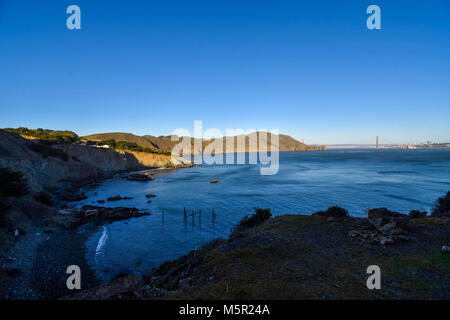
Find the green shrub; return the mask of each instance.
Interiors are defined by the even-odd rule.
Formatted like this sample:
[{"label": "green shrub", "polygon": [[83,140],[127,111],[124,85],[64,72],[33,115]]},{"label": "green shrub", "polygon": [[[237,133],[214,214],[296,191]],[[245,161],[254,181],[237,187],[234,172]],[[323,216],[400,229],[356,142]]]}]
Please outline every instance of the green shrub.
[{"label": "green shrub", "polygon": [[39,153],[42,157],[46,158],[50,156],[51,157],[55,157],[60,159],[64,161],[68,161],[69,157],[69,155],[63,150],[55,148],[52,148],[51,146],[41,143],[33,143],[30,145],[30,149],[35,152]]},{"label": "green shrub", "polygon": [[103,140],[99,142],[98,141],[98,145],[107,145],[113,148],[116,148],[116,141],[113,139],[109,139],[107,140]]},{"label": "green shrub", "polygon": [[25,127],[20,127],[18,128],[5,128],[4,130],[9,131],[7,132],[15,133],[20,135],[33,137],[50,143],[75,143],[80,141],[78,135],[71,131],[65,130],[62,131],[58,130],[52,130],[39,128],[37,129],[29,129]]},{"label": "green shrub", "polygon": [[28,194],[28,188],[27,190],[26,180],[21,172],[13,171],[8,168],[0,168],[0,197],[19,197]]},{"label": "green shrub", "polygon": [[323,216],[330,217],[343,217],[348,216],[348,211],[345,209],[341,207],[337,206],[331,206],[333,207],[329,207],[326,211],[322,211],[318,212],[318,214]]},{"label": "green shrub", "polygon": [[117,141],[117,143],[114,139],[110,139],[108,140],[103,140],[99,142],[98,141],[98,145],[108,145],[115,149],[122,150],[141,152],[147,153],[158,154],[167,155],[171,155],[171,153],[170,152],[141,146],[136,143],[125,141]]},{"label": "green shrub", "polygon": [[41,191],[42,192],[37,193],[34,197],[35,200],[45,205],[49,206],[53,206],[53,201],[51,197],[51,196],[46,193]]},{"label": "green shrub", "polygon": [[240,231],[256,226],[261,224],[272,216],[270,208],[263,209],[261,208],[255,207],[254,210],[254,214],[250,216],[246,216],[234,227],[233,232]]},{"label": "green shrub", "polygon": [[86,143],[86,145],[89,145],[87,146],[92,145],[97,145],[97,142],[91,140],[87,140]]},{"label": "green shrub", "polygon": [[439,198],[435,203],[432,213],[433,216],[445,216],[450,215],[450,192],[449,190],[445,196]]}]

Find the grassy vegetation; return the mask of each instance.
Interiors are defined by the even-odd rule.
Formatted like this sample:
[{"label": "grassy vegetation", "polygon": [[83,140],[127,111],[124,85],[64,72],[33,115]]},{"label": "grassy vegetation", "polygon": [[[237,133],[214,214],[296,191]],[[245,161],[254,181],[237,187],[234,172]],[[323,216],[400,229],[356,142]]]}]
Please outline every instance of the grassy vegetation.
[{"label": "grassy vegetation", "polygon": [[170,155],[171,153],[169,152],[147,147],[143,147],[137,144],[137,143],[125,141],[116,141],[113,139],[109,139],[107,140],[103,140],[98,142],[98,145],[108,145],[113,148],[120,150],[124,150],[149,153],[155,154]]},{"label": "grassy vegetation", "polygon": [[[245,219],[241,228],[236,227],[235,234],[226,240],[217,239],[181,258],[163,264],[151,275],[157,278],[156,286],[173,291],[168,299],[437,299],[448,296],[450,281],[450,256],[440,252],[440,247],[435,245],[438,238],[444,241],[447,225],[439,223],[439,218],[429,217],[418,219],[418,223],[413,225],[418,239],[390,247],[368,247],[357,241],[352,241],[348,235],[348,231],[361,225],[361,220],[349,217],[331,222],[323,215],[287,215],[271,218],[267,209],[256,209],[254,215]],[[379,265],[382,271],[382,290],[368,290],[366,283],[368,277],[366,270],[369,265]],[[333,208],[329,210],[345,214],[340,208]],[[434,238],[429,239],[428,231]],[[189,283],[187,287],[179,283]]]},{"label": "grassy vegetation", "polygon": [[387,257],[382,265],[384,271],[385,277],[393,279],[389,285],[395,286],[399,292],[401,298],[418,299],[431,299],[435,293],[441,291],[449,285],[450,259],[450,255],[442,253],[438,250],[430,252],[426,251],[421,253],[409,254],[404,254],[392,257]]},{"label": "grassy vegetation", "polygon": [[29,129],[25,127],[20,127],[18,128],[5,128],[4,130],[24,136],[36,138],[51,144],[56,143],[75,143],[80,141],[78,135],[71,131],[66,130],[62,131],[58,130],[52,130],[39,128],[37,129]]},{"label": "grassy vegetation", "polygon": [[115,133],[104,133],[96,134],[85,136],[82,138],[84,139],[97,142],[104,141],[110,141],[112,140],[117,141],[121,141],[132,142],[138,144],[139,146],[151,148],[151,147],[155,147],[144,135],[143,137],[134,135],[129,133],[123,133],[117,132]]}]

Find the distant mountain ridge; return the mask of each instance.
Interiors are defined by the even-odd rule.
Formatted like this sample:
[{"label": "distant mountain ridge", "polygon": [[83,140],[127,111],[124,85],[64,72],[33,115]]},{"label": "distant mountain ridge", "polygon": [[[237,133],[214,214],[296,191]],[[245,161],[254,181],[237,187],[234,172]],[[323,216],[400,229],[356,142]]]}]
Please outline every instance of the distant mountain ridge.
[{"label": "distant mountain ridge", "polygon": [[[181,138],[179,141],[172,141],[170,136],[160,136],[158,137],[149,135],[139,136],[130,133],[116,132],[104,133],[94,134],[82,137],[83,140],[100,141],[106,140],[125,141],[135,143],[143,147],[153,148],[162,151],[171,152],[172,148],[181,142]],[[259,143],[259,138],[260,132],[254,132],[249,134],[238,136],[221,138],[223,146],[223,153],[227,153],[226,144],[227,139],[234,138],[234,145],[233,152],[257,152],[261,150]],[[327,146],[307,145],[287,135],[279,134],[279,146],[278,151],[312,151],[327,150]],[[212,143],[220,143],[214,139],[197,139],[191,138],[191,154],[200,154],[206,147]],[[267,151],[272,151],[270,145],[273,135],[273,134],[267,132],[267,138],[262,137],[262,144],[267,147]],[[245,147],[238,145],[238,137],[243,137],[245,140]],[[198,149],[200,145],[202,150]],[[219,153],[217,149],[215,153]]]}]

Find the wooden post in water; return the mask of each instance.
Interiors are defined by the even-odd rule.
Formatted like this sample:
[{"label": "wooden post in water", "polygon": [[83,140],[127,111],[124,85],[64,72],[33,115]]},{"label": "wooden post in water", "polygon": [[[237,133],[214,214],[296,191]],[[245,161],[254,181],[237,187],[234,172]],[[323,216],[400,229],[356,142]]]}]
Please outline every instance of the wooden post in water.
[{"label": "wooden post in water", "polygon": [[201,210],[199,210],[199,224],[201,224]]},{"label": "wooden post in water", "polygon": [[195,225],[195,212],[196,211],[192,210],[192,224]]},{"label": "wooden post in water", "polygon": [[185,206],[184,208],[184,220],[185,224],[187,220],[186,210]]},{"label": "wooden post in water", "polygon": [[215,218],[214,207],[213,209],[212,207],[212,221],[214,224]]},{"label": "wooden post in water", "polygon": [[162,222],[164,225],[164,207],[162,210]]}]

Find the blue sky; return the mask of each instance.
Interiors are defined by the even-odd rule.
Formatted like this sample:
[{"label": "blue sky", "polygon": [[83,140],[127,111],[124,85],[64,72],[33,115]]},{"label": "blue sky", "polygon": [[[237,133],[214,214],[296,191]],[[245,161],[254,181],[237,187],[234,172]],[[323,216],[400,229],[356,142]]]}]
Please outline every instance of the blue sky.
[{"label": "blue sky", "polygon": [[[298,139],[304,138],[306,143],[373,143],[377,134],[381,143],[436,141],[450,141],[450,1],[272,1],[258,0],[162,1],[40,1],[0,0],[0,127],[26,126],[30,128],[70,129],[81,135],[102,132],[122,131],[138,134],[166,135],[178,128],[185,128],[193,132],[193,120],[202,120],[204,128],[270,129],[275,128]],[[66,7],[76,3],[81,9],[81,30],[67,30],[66,25]],[[367,30],[366,25],[366,7],[376,3],[381,9],[381,30]]]}]

